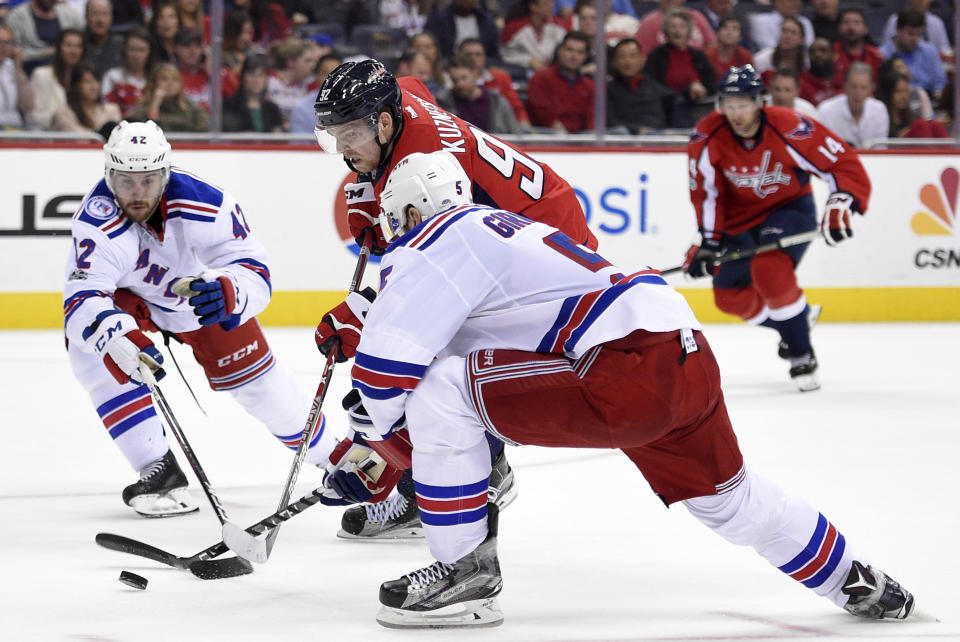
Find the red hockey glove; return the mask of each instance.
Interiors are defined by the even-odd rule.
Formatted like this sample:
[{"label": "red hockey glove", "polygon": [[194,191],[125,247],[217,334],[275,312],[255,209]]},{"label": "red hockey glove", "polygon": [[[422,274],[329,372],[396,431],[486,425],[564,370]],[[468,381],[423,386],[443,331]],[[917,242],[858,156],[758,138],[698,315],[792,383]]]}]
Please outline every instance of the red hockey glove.
[{"label": "red hockey glove", "polygon": [[322,354],[327,355],[334,347],[338,348],[336,359],[338,363],[345,362],[355,356],[366,314],[376,297],[376,293],[370,286],[361,291],[350,293],[343,302],[324,315],[316,328],[315,339],[318,348]]},{"label": "red hockey glove", "polygon": [[830,195],[827,201],[823,218],[821,222],[820,229],[827,245],[834,246],[853,236],[852,223],[853,203],[854,199],[852,195],[846,192],[835,192]]},{"label": "red hockey glove", "polygon": [[703,238],[701,245],[692,245],[688,250],[682,267],[685,272],[694,278],[698,278],[714,274],[714,260],[724,252],[723,246],[720,240],[709,238]]},{"label": "red hockey glove", "polygon": [[380,208],[371,183],[348,183],[344,189],[348,210],[347,215],[350,232],[354,237],[358,245],[362,247],[368,234],[373,234],[373,241],[371,247],[371,254],[378,256],[382,255],[389,245],[384,238],[378,220]]},{"label": "red hockey glove", "polygon": [[319,501],[325,505],[347,505],[365,502],[375,503],[383,501],[392,491],[403,472],[390,465],[370,447],[362,435],[351,430],[348,438],[339,442],[330,455],[323,481],[325,489]]}]

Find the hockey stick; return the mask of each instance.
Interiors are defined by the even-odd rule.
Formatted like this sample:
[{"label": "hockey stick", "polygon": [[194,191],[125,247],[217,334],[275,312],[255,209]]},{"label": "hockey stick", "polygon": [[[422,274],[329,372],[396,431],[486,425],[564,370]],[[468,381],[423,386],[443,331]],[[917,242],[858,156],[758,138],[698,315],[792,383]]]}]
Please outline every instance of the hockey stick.
[{"label": "hockey stick", "polygon": [[[188,557],[182,557],[137,540],[110,533],[97,533],[96,543],[107,549],[143,557],[177,569],[189,570],[192,574],[202,579],[221,579],[245,575],[252,572],[252,566],[244,560],[238,557],[222,559],[213,559],[231,550],[222,540]],[[245,532],[251,535],[256,536],[274,531],[281,524],[320,502],[325,488],[321,486],[292,503],[247,528]]]},{"label": "hockey stick", "polygon": [[[222,525],[229,523],[226,512],[208,479],[194,451],[187,440],[185,435],[158,385],[155,377],[149,365],[142,358],[137,366],[142,378],[150,391],[168,426],[173,433],[199,482],[215,514]],[[238,560],[244,565],[252,572],[252,568],[249,563],[243,560]]]},{"label": "hockey stick", "polygon": [[[310,412],[303,430],[295,457],[284,486],[277,510],[283,510],[288,503],[306,456],[310,441],[314,434],[321,416],[321,409],[328,387],[333,375],[335,360],[339,351],[335,345],[328,353],[321,380],[314,397]],[[234,524],[226,521],[222,527],[223,540],[231,550],[244,559],[259,563],[267,563],[280,528],[273,529],[264,539],[258,539]],[[370,233],[363,241],[348,292],[355,292],[359,286],[369,258],[374,237]]]},{"label": "hockey stick", "polygon": [[[714,256],[713,265],[715,266],[774,250],[781,249],[809,242],[822,235],[819,230],[805,232],[783,237],[773,242],[753,247],[734,250]],[[660,271],[661,275],[665,275],[683,271],[683,264]]]}]

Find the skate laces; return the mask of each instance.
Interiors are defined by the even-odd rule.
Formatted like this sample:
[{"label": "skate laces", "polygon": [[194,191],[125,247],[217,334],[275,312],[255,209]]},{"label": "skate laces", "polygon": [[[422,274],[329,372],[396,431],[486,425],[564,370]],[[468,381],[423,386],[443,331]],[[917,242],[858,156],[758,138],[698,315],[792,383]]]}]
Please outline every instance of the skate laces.
[{"label": "skate laces", "polygon": [[385,523],[391,519],[401,516],[407,510],[407,500],[402,494],[396,494],[388,497],[385,501],[378,503],[366,506],[367,517],[368,521]]},{"label": "skate laces", "polygon": [[437,561],[426,567],[405,575],[410,582],[410,590],[417,590],[442,579],[453,569],[452,565]]},{"label": "skate laces", "polygon": [[147,467],[140,471],[140,481],[145,481],[161,473],[165,467],[165,463],[164,458],[162,458],[148,465]]}]

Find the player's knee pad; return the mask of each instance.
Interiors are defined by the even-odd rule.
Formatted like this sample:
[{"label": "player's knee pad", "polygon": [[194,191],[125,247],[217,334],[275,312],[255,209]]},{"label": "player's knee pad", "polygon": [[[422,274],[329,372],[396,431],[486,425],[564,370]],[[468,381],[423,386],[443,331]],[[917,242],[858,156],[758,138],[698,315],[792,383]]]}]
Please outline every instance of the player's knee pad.
[{"label": "player's knee pad", "polygon": [[715,304],[723,312],[734,315],[746,320],[756,317],[764,308],[764,302],[759,293],[751,285],[744,288],[714,288],[714,295]]},{"label": "player's knee pad", "polygon": [[802,296],[802,292],[797,283],[793,260],[785,253],[778,250],[758,254],[751,262],[751,276],[754,287],[768,306],[772,309],[782,308],[794,303]]},{"label": "player's knee pad", "polygon": [[417,451],[429,452],[437,448],[453,448],[464,450],[485,439],[485,432],[478,419],[466,392],[466,358],[450,355],[434,362],[408,399],[405,408],[406,416],[412,443]]},{"label": "player's knee pad", "polygon": [[777,529],[785,507],[785,495],[777,484],[751,472],[747,468],[742,482],[731,490],[723,494],[690,499],[683,502],[687,509],[698,519],[727,540],[738,545],[747,545],[759,547],[769,533]]}]

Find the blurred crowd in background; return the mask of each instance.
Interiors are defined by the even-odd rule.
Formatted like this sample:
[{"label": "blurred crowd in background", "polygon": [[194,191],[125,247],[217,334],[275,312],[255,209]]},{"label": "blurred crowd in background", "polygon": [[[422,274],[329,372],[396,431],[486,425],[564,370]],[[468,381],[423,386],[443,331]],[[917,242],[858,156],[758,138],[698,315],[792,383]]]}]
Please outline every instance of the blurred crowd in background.
[{"label": "blurred crowd in background", "polygon": [[771,0],[767,3],[715,0],[225,0],[221,68],[212,69],[210,8],[201,0],[0,0],[0,129],[107,133],[118,120],[154,120],[167,132],[209,132],[212,76],[220,75],[223,132],[313,132],[313,102],[325,75],[344,61],[375,57],[399,76],[416,76],[431,90],[440,106],[488,131],[500,134],[588,132],[594,130],[597,2],[606,2],[603,32],[607,46],[606,128],[612,135],[687,131],[712,107],[717,84],[730,66],[752,64],[761,72],[772,104],[789,107],[817,118],[858,148],[883,137],[952,137],[953,97],[953,6],[949,0],[869,0],[849,3],[836,0]]}]

